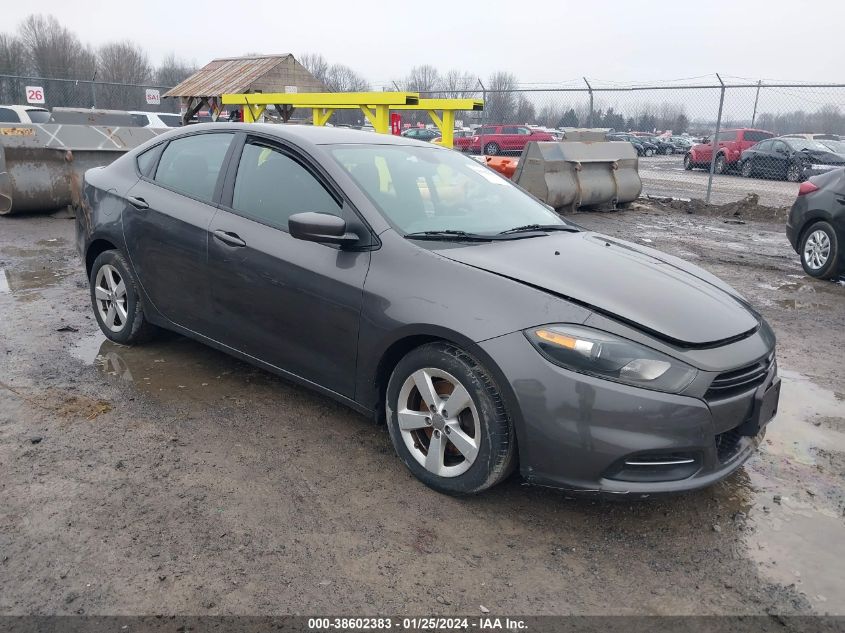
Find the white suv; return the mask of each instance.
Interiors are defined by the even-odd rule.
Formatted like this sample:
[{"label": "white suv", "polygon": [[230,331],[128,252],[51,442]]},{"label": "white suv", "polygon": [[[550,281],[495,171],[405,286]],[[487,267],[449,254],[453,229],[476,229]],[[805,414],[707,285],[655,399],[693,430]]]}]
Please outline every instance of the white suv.
[{"label": "white suv", "polygon": [[9,105],[0,105],[0,123],[21,123],[28,124],[35,123],[40,124],[48,122],[51,115],[49,109],[32,106]]}]

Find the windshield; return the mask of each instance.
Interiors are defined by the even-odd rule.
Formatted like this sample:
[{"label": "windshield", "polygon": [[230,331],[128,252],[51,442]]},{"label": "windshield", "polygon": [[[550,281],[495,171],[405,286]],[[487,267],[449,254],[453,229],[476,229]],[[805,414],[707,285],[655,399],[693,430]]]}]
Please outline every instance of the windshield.
[{"label": "windshield", "polygon": [[783,140],[786,142],[794,149],[799,151],[802,150],[819,151],[826,152],[830,150],[826,145],[821,143],[822,142],[806,139],[791,138]]},{"label": "windshield", "polygon": [[509,180],[474,160],[456,152],[441,149],[401,145],[335,145],[330,150],[333,157],[349,174],[388,220],[404,234],[428,231],[463,231],[469,233],[492,234],[530,224],[568,226],[557,214],[518,188]]},{"label": "windshield", "polygon": [[826,140],[821,143],[825,146],[836,153],[845,154],[845,141],[837,140]]}]

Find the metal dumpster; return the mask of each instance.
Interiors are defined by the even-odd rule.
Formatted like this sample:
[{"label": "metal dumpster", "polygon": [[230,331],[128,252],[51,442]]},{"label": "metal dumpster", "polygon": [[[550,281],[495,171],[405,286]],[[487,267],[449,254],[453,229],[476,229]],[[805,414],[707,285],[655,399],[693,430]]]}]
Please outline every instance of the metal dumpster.
[{"label": "metal dumpster", "polygon": [[127,151],[166,131],[153,128],[50,124],[0,124],[0,215],[28,212],[51,212],[77,203],[83,174],[89,168],[108,164]]},{"label": "metal dumpster", "polygon": [[626,142],[531,142],[526,144],[512,179],[519,185],[559,211],[572,211],[582,207],[604,207],[611,208],[635,200],[642,190],[642,183],[638,173],[638,161],[636,152],[631,144]]}]

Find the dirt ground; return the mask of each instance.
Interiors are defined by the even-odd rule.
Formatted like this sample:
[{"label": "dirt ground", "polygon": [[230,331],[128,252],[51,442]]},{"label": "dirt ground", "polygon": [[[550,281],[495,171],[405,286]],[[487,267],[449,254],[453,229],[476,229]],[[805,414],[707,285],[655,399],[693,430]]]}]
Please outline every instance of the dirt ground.
[{"label": "dirt ground", "polygon": [[598,501],[522,485],[518,476],[476,498],[446,498],[417,483],[395,458],[386,431],[342,406],[184,338],[170,336],[144,347],[128,348],[105,342],[92,317],[84,273],[73,250],[73,221],[43,217],[0,217],[0,614],[480,614],[482,605],[495,614],[844,614],[845,506],[845,282],[819,282],[805,277],[783,234],[782,223],[728,224],[723,217],[638,205],[624,212],[575,214],[572,219],[587,227],[652,246],[691,260],[727,280],[758,307],[776,330],[783,387],[781,408],[758,455],[730,479],[704,491],[646,501]]}]

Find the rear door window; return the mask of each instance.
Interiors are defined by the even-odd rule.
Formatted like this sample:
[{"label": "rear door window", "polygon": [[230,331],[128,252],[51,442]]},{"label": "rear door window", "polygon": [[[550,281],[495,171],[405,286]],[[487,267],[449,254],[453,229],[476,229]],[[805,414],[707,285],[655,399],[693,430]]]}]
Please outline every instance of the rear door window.
[{"label": "rear door window", "polygon": [[287,231],[289,216],[303,212],[318,212],[340,216],[342,212],[341,205],[319,180],[302,164],[285,151],[252,139],[245,144],[239,164],[234,187],[232,207],[235,211],[258,221]]},{"label": "rear door window", "polygon": [[504,126],[502,129],[502,134],[510,135],[519,133],[519,128],[516,126]]},{"label": "rear door window", "polygon": [[208,133],[179,138],[171,141],[163,151],[154,179],[158,184],[205,202],[213,202],[217,181],[229,146],[233,137],[232,133]]},{"label": "rear door window", "polygon": [[759,143],[755,146],[755,150],[763,152],[768,152],[772,151],[773,142],[768,140]]}]

